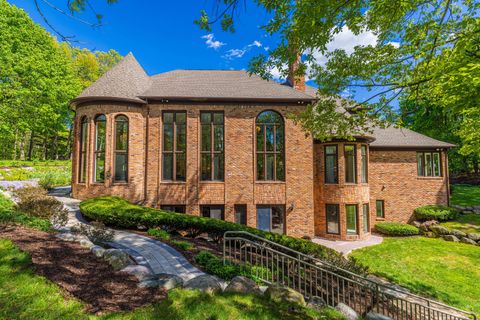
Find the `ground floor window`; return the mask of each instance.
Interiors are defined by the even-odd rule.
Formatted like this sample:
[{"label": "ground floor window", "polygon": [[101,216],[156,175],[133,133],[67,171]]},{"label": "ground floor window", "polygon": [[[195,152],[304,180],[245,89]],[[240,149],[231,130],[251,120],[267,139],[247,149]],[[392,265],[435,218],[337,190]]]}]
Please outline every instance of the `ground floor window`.
[{"label": "ground floor window", "polygon": [[385,217],[384,206],[384,201],[382,200],[376,200],[376,214],[377,218],[383,218]]},{"label": "ground floor window", "polygon": [[238,224],[246,225],[246,218],[247,206],[244,204],[238,204],[234,206],[235,216],[235,222]]},{"label": "ground floor window", "polygon": [[358,234],[358,230],[357,211],[357,205],[346,205],[347,231],[348,234]]},{"label": "ground floor window", "polygon": [[339,204],[326,204],[326,213],[327,229],[327,233],[332,234],[339,234],[340,232],[340,226],[339,228],[340,220]]},{"label": "ground floor window", "polygon": [[261,230],[272,232],[280,234],[285,234],[285,207],[281,205],[270,206],[264,205],[258,205],[257,208],[257,228]]},{"label": "ground floor window", "polygon": [[364,233],[369,233],[369,204],[363,204],[363,229]]},{"label": "ground floor window", "polygon": [[160,208],[162,210],[174,212],[179,213],[185,213],[186,211],[186,206],[184,205],[161,205]]},{"label": "ground floor window", "polygon": [[202,216],[205,217],[214,218],[224,220],[224,206],[222,205],[204,205],[200,206]]}]

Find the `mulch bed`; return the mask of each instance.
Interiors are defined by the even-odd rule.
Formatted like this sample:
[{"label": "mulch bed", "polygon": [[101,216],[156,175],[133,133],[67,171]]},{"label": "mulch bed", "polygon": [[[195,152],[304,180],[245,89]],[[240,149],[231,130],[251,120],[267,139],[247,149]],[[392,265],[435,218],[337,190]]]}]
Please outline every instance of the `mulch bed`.
[{"label": "mulch bed", "polygon": [[12,240],[21,250],[29,253],[32,258],[34,272],[47,278],[56,283],[67,292],[85,303],[87,312],[96,313],[114,312],[131,310],[165,298],[166,291],[156,288],[137,288],[138,281],[135,277],[115,270],[102,259],[96,257],[77,243],[61,241],[52,234],[36,230],[19,227],[13,227],[1,231],[0,237]]}]

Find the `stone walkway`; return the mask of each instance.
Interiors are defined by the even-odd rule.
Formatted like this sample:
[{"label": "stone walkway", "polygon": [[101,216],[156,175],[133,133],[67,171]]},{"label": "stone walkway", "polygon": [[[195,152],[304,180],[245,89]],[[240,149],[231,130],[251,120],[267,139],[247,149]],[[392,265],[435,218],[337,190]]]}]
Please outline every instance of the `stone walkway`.
[{"label": "stone walkway", "polygon": [[362,248],[379,244],[383,242],[383,237],[376,235],[371,235],[368,239],[364,240],[352,241],[336,241],[319,238],[314,238],[312,241],[315,243],[325,246],[334,250],[341,253],[346,256],[354,250]]},{"label": "stone walkway", "polygon": [[[139,265],[143,265],[151,269],[152,272],[157,275],[163,273],[176,275],[186,281],[201,275],[205,274],[188,262],[185,257],[173,248],[162,242],[140,235],[126,231],[114,230],[114,238],[110,245],[115,248],[124,249]],[[86,223],[81,214],[79,208],[79,200],[73,199],[68,196],[69,188],[57,188],[50,194],[63,203],[69,211],[69,220],[67,224],[64,228],[68,230],[73,226],[79,223]]]}]

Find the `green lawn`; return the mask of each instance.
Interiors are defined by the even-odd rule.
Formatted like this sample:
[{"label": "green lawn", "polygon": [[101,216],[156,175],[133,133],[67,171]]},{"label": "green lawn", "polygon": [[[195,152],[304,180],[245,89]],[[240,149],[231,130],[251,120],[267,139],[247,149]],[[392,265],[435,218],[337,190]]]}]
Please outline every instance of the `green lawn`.
[{"label": "green lawn", "polygon": [[457,229],[462,231],[466,233],[480,233],[480,215],[478,214],[464,214],[466,215],[461,215],[456,218],[455,221],[450,221],[441,223],[441,225],[446,227],[450,229]]},{"label": "green lawn", "polygon": [[369,267],[370,271],[408,288],[414,292],[430,296],[453,306],[480,314],[480,267],[480,247],[465,244],[449,242],[443,240],[420,237],[410,238],[386,238],[382,244],[354,251],[351,256],[357,259],[359,263]]},{"label": "green lawn", "polygon": [[71,161],[52,161],[54,160],[46,161],[8,161],[2,160],[0,163],[0,180],[15,181],[24,180],[39,179],[39,183],[47,189],[52,187],[69,185],[71,182]]},{"label": "green lawn", "polygon": [[66,297],[57,286],[44,278],[36,275],[30,269],[31,260],[28,254],[21,252],[8,240],[0,240],[0,319],[170,319],[189,319],[194,320],[217,319],[266,319],[343,319],[337,312],[331,309],[326,309],[321,313],[305,308],[300,308],[296,311],[289,311],[289,304],[276,304],[261,296],[232,294],[225,293],[214,295],[193,291],[177,289],[170,292],[167,299],[153,305],[130,312],[104,315],[98,317],[84,312],[84,306],[81,302],[70,297]]},{"label": "green lawn", "polygon": [[452,205],[469,206],[480,205],[480,186],[469,185],[465,184],[459,184],[455,185],[452,185],[452,192],[450,200]]}]

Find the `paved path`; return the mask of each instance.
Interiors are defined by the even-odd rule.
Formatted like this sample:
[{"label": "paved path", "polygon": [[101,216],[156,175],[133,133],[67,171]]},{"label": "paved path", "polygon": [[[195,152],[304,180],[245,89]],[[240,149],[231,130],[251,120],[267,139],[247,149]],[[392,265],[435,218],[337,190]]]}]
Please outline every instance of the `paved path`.
[{"label": "paved path", "polygon": [[[204,273],[189,263],[186,258],[173,248],[162,242],[140,235],[126,231],[114,230],[114,240],[109,244],[113,247],[126,250],[135,260],[138,264],[148,266],[154,274],[166,273],[176,275],[186,281],[200,275],[204,275]],[[70,191],[65,188],[64,190],[56,189],[51,194],[61,201],[69,211],[69,220],[65,228],[67,230],[78,223],[86,223],[81,214],[79,208],[80,201],[69,197],[65,194]]]},{"label": "paved path", "polygon": [[354,250],[382,243],[383,241],[383,237],[375,235],[371,235],[368,239],[364,240],[350,241],[336,241],[319,238],[314,238],[312,241],[315,243],[325,246],[343,254],[347,255]]}]

